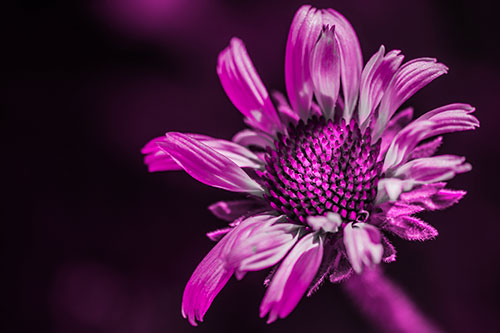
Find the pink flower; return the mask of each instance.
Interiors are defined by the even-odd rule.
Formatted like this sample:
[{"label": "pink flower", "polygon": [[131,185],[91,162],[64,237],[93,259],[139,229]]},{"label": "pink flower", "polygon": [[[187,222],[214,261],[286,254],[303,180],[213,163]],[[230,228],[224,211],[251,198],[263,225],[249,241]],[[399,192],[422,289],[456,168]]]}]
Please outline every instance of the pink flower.
[{"label": "pink flower", "polygon": [[269,315],[268,322],[287,317],[305,293],[312,294],[326,278],[338,283],[368,266],[396,260],[396,252],[384,233],[410,240],[427,240],[437,236],[436,229],[414,216],[421,211],[443,209],[459,201],[466,192],[445,189],[446,181],[472,168],[463,157],[452,155],[435,155],[444,133],[475,129],[480,123],[472,114],[474,108],[466,104],[451,104],[435,109],[412,121],[412,109],[398,110],[403,103],[424,86],[448,71],[447,67],[431,58],[414,59],[403,64],[403,56],[398,49],[386,53],[383,45],[364,65],[357,37],[350,23],[339,13],[331,9],[322,10],[303,5],[294,17],[287,42],[285,64],[285,79],[288,98],[276,92],[274,103],[256,71],[241,40],[234,38],[219,57],[217,69],[223,88],[250,128],[237,133],[231,142],[202,135],[170,132],[149,142],[143,150],[149,171],[184,170],[196,179],[208,185],[248,195],[244,200],[216,203],[209,208],[217,217],[230,222],[229,227],[209,233],[209,238],[218,242],[197,267],[187,284],[182,302],[182,314],[194,325],[201,321],[213,300],[233,274],[240,280],[247,272],[275,267],[260,309],[261,317]]}]

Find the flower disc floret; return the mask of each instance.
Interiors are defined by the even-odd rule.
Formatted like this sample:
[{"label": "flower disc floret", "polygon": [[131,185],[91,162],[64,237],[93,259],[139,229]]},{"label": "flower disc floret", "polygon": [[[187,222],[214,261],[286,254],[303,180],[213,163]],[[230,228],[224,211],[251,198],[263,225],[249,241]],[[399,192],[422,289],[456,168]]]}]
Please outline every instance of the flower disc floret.
[{"label": "flower disc floret", "polygon": [[280,134],[274,142],[274,148],[267,149],[265,171],[258,173],[267,188],[265,197],[273,208],[283,213],[291,220],[306,223],[308,216],[325,215],[330,212],[338,213],[344,221],[364,220],[372,209],[383,164],[377,160],[380,144],[372,144],[370,128],[362,133],[356,121],[352,120],[348,123],[343,119],[339,121],[327,120],[323,117],[312,117],[305,124],[302,120],[295,126],[290,126],[286,134]]}]

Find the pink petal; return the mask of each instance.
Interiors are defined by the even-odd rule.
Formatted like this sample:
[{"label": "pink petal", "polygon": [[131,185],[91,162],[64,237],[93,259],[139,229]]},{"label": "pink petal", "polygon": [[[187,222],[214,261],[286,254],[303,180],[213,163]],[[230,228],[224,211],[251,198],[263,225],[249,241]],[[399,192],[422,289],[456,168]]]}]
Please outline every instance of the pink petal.
[{"label": "pink petal", "polygon": [[[221,252],[230,239],[228,235],[215,245],[215,246],[199,264],[193,273],[184,290],[182,305],[182,313],[183,317],[188,319],[192,326],[197,326],[196,321],[202,321],[205,314],[215,297],[225,285],[234,272],[234,269],[226,267],[225,263],[220,259]],[[232,232],[236,232],[234,228]]]},{"label": "pink petal", "polygon": [[396,261],[396,254],[397,252],[395,248],[389,240],[384,236],[382,236],[382,244],[384,249],[382,257],[382,261],[386,263],[388,263]]},{"label": "pink petal", "polygon": [[409,123],[413,117],[413,110],[412,106],[407,108],[400,111],[389,121],[385,130],[382,135],[381,140],[382,138],[381,146],[379,154],[379,159],[384,157],[395,136],[401,131],[401,129]]},{"label": "pink petal", "polygon": [[346,254],[338,252],[340,253],[337,254],[336,262],[335,266],[333,268],[329,278],[331,283],[339,283],[344,281],[349,278],[352,274],[353,273],[353,269],[348,259],[345,255]]},{"label": "pink petal", "polygon": [[394,170],[393,176],[396,177],[408,180],[409,179],[421,184],[426,184],[452,179],[456,174],[466,172],[471,170],[471,165],[465,162],[465,158],[453,155],[439,155],[437,156],[416,159],[406,163]]},{"label": "pink petal", "polygon": [[378,183],[377,195],[375,201],[376,205],[381,204],[387,201],[393,201],[397,200],[400,195],[403,191],[410,191],[414,186],[416,182],[412,179],[404,180],[396,178],[381,178]]},{"label": "pink petal", "polygon": [[437,230],[428,224],[419,219],[415,217],[409,216],[403,216],[393,219],[388,219],[382,227],[385,230],[389,231],[402,238],[408,240],[417,240],[422,241],[431,239],[435,238],[438,234]]},{"label": "pink petal", "polygon": [[[401,199],[406,193],[402,193],[399,197],[398,201],[389,202],[385,202],[377,206],[376,213],[373,214],[370,219],[371,223],[378,224],[389,218],[397,218],[406,215],[412,215],[420,212],[425,209],[419,205],[417,205],[404,201]],[[408,193],[412,192],[407,192]]]},{"label": "pink petal", "polygon": [[300,119],[299,115],[293,111],[286,98],[282,93],[278,91],[273,91],[272,95],[274,99],[277,104],[277,108],[283,123],[286,124],[290,124],[297,125],[297,124]]},{"label": "pink petal", "polygon": [[412,191],[401,194],[399,200],[415,205],[419,205],[428,210],[439,210],[447,208],[458,202],[467,193],[464,191],[456,191],[443,188],[445,184],[443,183],[433,183],[435,184],[424,185],[419,188]]},{"label": "pink petal", "polygon": [[363,63],[361,50],[357,36],[352,26],[347,19],[333,9],[322,10],[323,24],[326,25],[335,26],[335,34],[339,47],[342,87],[343,85],[343,95],[345,104],[344,109],[344,118],[349,121],[355,109],[358,96],[361,74]]},{"label": "pink petal", "polygon": [[312,51],[310,68],[314,89],[314,93],[320,107],[326,119],[333,119],[333,113],[340,87],[340,66],[339,47],[335,39],[335,27],[324,26],[319,38],[315,46]]},{"label": "pink petal", "polygon": [[415,159],[425,157],[429,157],[435,154],[437,150],[442,143],[444,139],[440,136],[435,139],[425,143],[418,146],[411,152],[410,159]]},{"label": "pink petal", "polygon": [[[240,167],[260,168],[263,163],[258,156],[246,148],[236,143],[227,140],[217,139],[207,136],[199,134],[191,134],[189,133],[185,135],[198,141],[213,149],[226,157]],[[144,159],[146,165],[147,164],[150,172],[163,171],[178,170],[182,169],[166,151],[160,148],[159,143],[168,141],[165,135],[154,139],[147,143],[145,147],[142,149],[142,153],[147,154]]]},{"label": "pink petal", "polygon": [[322,259],[323,251],[323,239],[314,233],[309,233],[300,240],[285,258],[276,272],[267,290],[260,307],[260,316],[263,317],[269,313],[268,324],[274,321],[278,318],[284,318],[293,310],[300,300],[316,274]]},{"label": "pink petal", "polygon": [[172,132],[166,134],[166,141],[158,143],[162,150],[166,152],[188,173],[194,178],[208,185],[236,192],[246,192],[257,195],[260,195],[263,191],[260,185],[250,178],[242,169],[229,159],[208,146],[186,135],[179,133]]},{"label": "pink petal", "polygon": [[350,222],[344,229],[344,244],[347,252],[347,256],[355,272],[359,274],[363,271],[363,266],[371,267],[376,264],[380,264],[383,253],[383,246],[381,243],[381,236],[378,228],[366,223],[355,223]]},{"label": "pink petal", "polygon": [[313,86],[309,67],[311,52],[322,28],[321,17],[320,11],[308,5],[304,5],[299,9],[295,15],[291,25],[286,46],[285,65],[285,78],[286,88],[292,108],[303,120],[307,119],[309,115],[313,91]]},{"label": "pink petal", "polygon": [[419,90],[436,78],[446,73],[448,69],[445,65],[436,62],[436,59],[428,58],[419,58],[408,62],[401,66],[395,74],[386,91],[381,101],[379,110],[379,114],[375,128],[373,138],[378,139],[384,130],[387,123],[397,109],[409,98]]},{"label": "pink petal", "polygon": [[233,135],[232,141],[239,145],[244,146],[254,146],[260,148],[265,148],[272,145],[272,139],[258,132],[249,129],[245,129]]},{"label": "pink petal", "polygon": [[321,215],[317,216],[308,216],[306,220],[307,220],[307,224],[311,227],[313,231],[320,231],[326,232],[333,233],[338,231],[338,227],[342,224],[342,220],[339,214],[332,212],[328,212],[326,216]]},{"label": "pink petal", "polygon": [[270,134],[280,131],[282,127],[280,120],[271,101],[268,93],[257,73],[249,57],[242,41],[237,38],[232,38],[228,47],[220,53],[218,61],[217,71],[222,85],[226,93],[234,105],[238,108],[240,112],[246,116],[249,124],[258,129]]},{"label": "pink petal", "polygon": [[318,271],[310,285],[307,292],[307,297],[309,297],[316,292],[326,279],[331,273],[334,266],[335,260],[339,251],[338,245],[342,243],[337,240],[330,237],[326,237],[323,246],[323,255],[321,263],[318,269]]},{"label": "pink petal", "polygon": [[395,136],[387,153],[385,158],[383,170],[387,170],[405,162],[419,142],[428,138],[450,132],[461,131],[474,129],[479,126],[479,122],[474,116],[470,115],[475,109],[467,104],[455,103],[438,108],[428,112],[408,125]]},{"label": "pink petal", "polygon": [[261,202],[254,200],[237,200],[233,201],[220,201],[213,204],[207,208],[217,217],[223,220],[231,222],[244,215],[249,215],[255,212],[264,208],[263,204]]},{"label": "pink petal", "polygon": [[299,227],[295,224],[280,222],[279,220],[283,217],[267,216],[268,219],[252,230],[250,235],[242,235],[236,240],[235,245],[227,255],[226,260],[227,264],[232,267],[236,267],[237,272],[241,275],[249,271],[255,271],[264,269],[273,266],[279,262],[297,242],[299,234]]},{"label": "pink petal", "polygon": [[181,170],[182,168],[173,160],[169,154],[159,148],[158,143],[165,141],[165,137],[163,136],[152,139],[148,142],[141,151],[145,156],[143,161],[148,167],[149,172],[167,171],[176,170]]},{"label": "pink petal", "polygon": [[228,228],[218,229],[207,233],[206,235],[210,240],[214,241],[218,241],[223,237],[230,231],[233,229],[229,227]]},{"label": "pink petal", "polygon": [[184,291],[182,305],[182,314],[193,326],[197,325],[196,321],[202,321],[205,314],[216,296],[227,282],[234,272],[234,267],[228,266],[225,258],[241,235],[245,235],[257,225],[262,222],[262,217],[258,216],[254,216],[243,220],[228,232],[214,247],[200,263],[195,270],[188,282]]},{"label": "pink petal", "polygon": [[398,50],[393,50],[384,56],[385,50],[384,46],[382,45],[377,53],[373,55],[364,68],[361,76],[360,93],[359,108],[358,106],[359,123],[363,124],[368,117],[377,107],[389,83],[392,79],[396,71],[399,67],[404,57],[403,55],[399,55],[400,51]]}]

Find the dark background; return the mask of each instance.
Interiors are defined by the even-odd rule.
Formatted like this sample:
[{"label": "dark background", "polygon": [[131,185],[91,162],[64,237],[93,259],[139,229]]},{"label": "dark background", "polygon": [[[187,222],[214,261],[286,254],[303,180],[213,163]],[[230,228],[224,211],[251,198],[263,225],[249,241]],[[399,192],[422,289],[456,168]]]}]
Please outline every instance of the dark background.
[{"label": "dark background", "polygon": [[[288,29],[300,1],[144,0],[96,0],[23,2],[4,10],[2,47],[5,83],[3,103],[7,112],[1,119],[4,154],[3,159],[7,216],[2,219],[3,251],[3,332],[296,332],[362,332],[373,331],[338,285],[325,284],[312,298],[304,299],[288,318],[267,326],[258,316],[258,308],[265,291],[262,285],[266,272],[251,273],[240,282],[231,280],[216,299],[200,327],[194,329],[179,314],[183,288],[195,267],[213,245],[204,234],[225,224],[209,214],[206,208],[211,202],[240,196],[198,183],[182,172],[148,174],[139,149],[151,138],[172,130],[201,133],[228,139],[245,125],[220,86],[215,69],[217,56],[233,35],[242,38],[267,88],[284,91],[283,64]],[[429,317],[447,332],[492,332],[499,329],[500,229],[497,216],[498,204],[499,109],[498,17],[487,1],[338,1],[311,1],[316,7],[334,7],[349,19],[358,33],[365,63],[383,42],[387,49],[400,48],[408,59],[424,56],[436,57],[450,67],[449,74],[435,81],[410,100],[417,114],[451,102],[466,102],[476,106],[481,128],[477,131],[447,135],[440,152],[467,156],[474,169],[450,182],[450,187],[469,191],[461,203],[445,211],[423,214],[423,218],[438,228],[441,234],[435,241],[416,243],[394,240],[400,255],[397,262],[386,266],[387,274],[401,285]]]}]

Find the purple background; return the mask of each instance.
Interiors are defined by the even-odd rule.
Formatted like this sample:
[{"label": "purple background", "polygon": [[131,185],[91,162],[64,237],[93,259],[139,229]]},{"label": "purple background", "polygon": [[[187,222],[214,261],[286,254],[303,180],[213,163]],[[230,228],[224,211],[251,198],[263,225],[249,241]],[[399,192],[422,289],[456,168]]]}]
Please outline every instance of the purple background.
[{"label": "purple background", "polygon": [[[130,0],[44,1],[7,10],[3,39],[7,82],[4,100],[8,113],[1,120],[6,155],[3,160],[8,195],[7,218],[2,219],[5,250],[3,296],[8,332],[272,332],[318,331],[355,332],[373,330],[337,285],[325,284],[315,296],[303,300],[288,318],[268,326],[258,315],[258,308],[265,291],[262,285],[266,272],[251,273],[240,282],[230,281],[214,303],[200,327],[192,328],[179,314],[183,288],[194,268],[213,245],[204,234],[225,224],[209,214],[206,208],[211,202],[240,196],[198,183],[182,172],[148,174],[139,150],[149,139],[171,130],[202,133],[227,139],[244,127],[242,118],[221,89],[215,70],[217,56],[233,35],[242,38],[267,88],[284,91],[283,64],[288,29],[300,1]],[[425,244],[394,240],[400,255],[397,262],[386,266],[386,270],[439,326],[450,332],[490,332],[499,329],[500,231],[497,215],[499,182],[497,161],[500,151],[498,136],[499,48],[496,12],[483,1],[350,1],[311,1],[315,6],[337,8],[351,21],[359,35],[365,63],[383,42],[387,49],[399,48],[410,59],[422,56],[436,57],[450,67],[449,74],[435,81],[410,100],[417,114],[451,102],[466,102],[476,106],[481,125],[478,131],[447,135],[440,152],[467,156],[473,167],[472,172],[457,177],[449,186],[469,191],[460,204],[445,211],[421,216],[440,230],[440,237]]]}]

